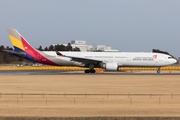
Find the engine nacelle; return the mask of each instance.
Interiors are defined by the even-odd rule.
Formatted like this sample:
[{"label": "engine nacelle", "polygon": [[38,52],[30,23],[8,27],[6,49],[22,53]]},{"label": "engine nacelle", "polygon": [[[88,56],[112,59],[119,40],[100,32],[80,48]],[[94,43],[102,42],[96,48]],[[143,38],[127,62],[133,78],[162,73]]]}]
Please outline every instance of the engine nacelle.
[{"label": "engine nacelle", "polygon": [[114,62],[110,63],[105,63],[103,64],[103,68],[107,69],[105,70],[114,71],[118,71],[118,63],[114,63],[116,62],[112,63]]}]

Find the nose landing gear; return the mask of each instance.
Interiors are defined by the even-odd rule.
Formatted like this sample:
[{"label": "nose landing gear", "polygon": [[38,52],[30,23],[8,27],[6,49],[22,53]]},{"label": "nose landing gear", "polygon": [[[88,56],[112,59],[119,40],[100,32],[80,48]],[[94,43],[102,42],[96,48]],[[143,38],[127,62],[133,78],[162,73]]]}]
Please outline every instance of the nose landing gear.
[{"label": "nose landing gear", "polygon": [[160,74],[160,66],[157,71],[158,74]]}]

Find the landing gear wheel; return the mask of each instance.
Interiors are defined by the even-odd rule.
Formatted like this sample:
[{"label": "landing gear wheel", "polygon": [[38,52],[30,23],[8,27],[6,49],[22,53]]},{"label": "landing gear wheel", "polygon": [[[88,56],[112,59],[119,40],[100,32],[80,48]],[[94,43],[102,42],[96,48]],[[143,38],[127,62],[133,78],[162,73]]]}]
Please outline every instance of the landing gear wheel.
[{"label": "landing gear wheel", "polygon": [[95,73],[95,70],[86,70],[83,72],[88,73]]},{"label": "landing gear wheel", "polygon": [[158,74],[160,74],[160,68],[162,67],[159,67],[157,71]]},{"label": "landing gear wheel", "polygon": [[89,72],[94,73],[95,73],[95,70],[92,70]]},{"label": "landing gear wheel", "polygon": [[158,75],[160,72],[160,70],[157,70]]},{"label": "landing gear wheel", "polygon": [[89,73],[90,71],[89,70],[85,70],[85,73]]}]

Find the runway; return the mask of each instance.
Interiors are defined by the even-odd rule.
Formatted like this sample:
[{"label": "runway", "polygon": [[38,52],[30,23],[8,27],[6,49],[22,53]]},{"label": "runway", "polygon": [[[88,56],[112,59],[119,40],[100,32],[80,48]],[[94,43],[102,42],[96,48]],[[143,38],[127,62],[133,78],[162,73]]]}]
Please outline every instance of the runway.
[{"label": "runway", "polygon": [[108,71],[103,73],[87,73],[85,74],[84,71],[79,71],[69,70],[71,71],[63,70],[0,70],[0,75],[176,75],[180,75],[180,71],[172,72],[173,73],[168,73],[168,71],[163,71],[159,74],[156,73],[156,71],[137,71],[133,72],[127,71],[109,72]]}]

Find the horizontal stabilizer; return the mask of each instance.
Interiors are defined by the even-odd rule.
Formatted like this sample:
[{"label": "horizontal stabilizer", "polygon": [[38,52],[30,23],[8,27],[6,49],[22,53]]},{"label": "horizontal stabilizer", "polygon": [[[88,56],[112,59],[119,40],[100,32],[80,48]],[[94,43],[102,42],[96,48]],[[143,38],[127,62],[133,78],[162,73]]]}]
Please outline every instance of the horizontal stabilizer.
[{"label": "horizontal stabilizer", "polygon": [[3,50],[5,51],[9,53],[9,54],[16,55],[20,57],[25,57],[26,55],[26,53],[24,52],[17,52],[9,50]]}]

